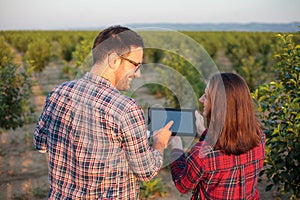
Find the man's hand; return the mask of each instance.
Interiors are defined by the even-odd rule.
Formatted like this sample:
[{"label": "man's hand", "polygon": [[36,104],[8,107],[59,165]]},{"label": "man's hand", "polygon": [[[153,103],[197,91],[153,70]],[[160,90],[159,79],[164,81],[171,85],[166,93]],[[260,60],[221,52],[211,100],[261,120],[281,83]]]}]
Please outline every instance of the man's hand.
[{"label": "man's hand", "polygon": [[167,147],[169,139],[172,133],[170,130],[170,129],[174,122],[172,121],[171,121],[159,130],[154,132],[153,137],[153,148],[157,150],[161,151],[162,154],[164,150]]},{"label": "man's hand", "polygon": [[205,129],[206,129],[204,123],[204,119],[202,115],[196,110],[195,113],[196,120],[195,125],[196,125],[197,137],[199,137],[200,138]]},{"label": "man's hand", "polygon": [[37,150],[41,153],[46,153],[48,151],[46,150]]}]

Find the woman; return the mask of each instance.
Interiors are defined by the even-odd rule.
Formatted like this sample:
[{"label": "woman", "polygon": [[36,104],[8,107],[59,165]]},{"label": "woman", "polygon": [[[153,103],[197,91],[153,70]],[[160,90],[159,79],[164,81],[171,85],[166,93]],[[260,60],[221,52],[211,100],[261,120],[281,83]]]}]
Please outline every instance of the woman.
[{"label": "woman", "polygon": [[192,199],[259,199],[259,195],[257,186],[259,174],[263,166],[265,155],[265,137],[261,129],[261,125],[255,116],[254,105],[247,85],[243,78],[236,74],[230,73],[221,73],[213,76],[210,80],[205,90],[205,94],[198,100],[204,105],[203,115],[207,121],[207,129],[204,128],[203,118],[199,113],[195,113],[197,120],[196,125],[200,141],[196,143],[188,153],[184,153],[182,149],[182,145],[180,137],[174,137],[171,142],[172,150],[172,158],[178,158],[171,165],[171,171],[173,180],[178,190],[182,193],[186,193],[192,190]]}]

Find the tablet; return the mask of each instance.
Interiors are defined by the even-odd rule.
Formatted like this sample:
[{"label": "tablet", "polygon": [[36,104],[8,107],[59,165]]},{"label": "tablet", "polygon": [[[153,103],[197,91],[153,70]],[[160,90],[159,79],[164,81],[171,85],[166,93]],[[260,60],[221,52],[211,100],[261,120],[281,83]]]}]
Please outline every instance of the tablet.
[{"label": "tablet", "polygon": [[195,136],[196,134],[195,121],[195,114],[194,116],[195,109],[181,109],[167,108],[149,107],[148,110],[148,128],[151,133],[153,133],[153,131],[158,130],[165,126],[169,121],[173,120],[175,122],[174,123],[171,128],[172,133],[173,137],[174,135],[189,136]]}]

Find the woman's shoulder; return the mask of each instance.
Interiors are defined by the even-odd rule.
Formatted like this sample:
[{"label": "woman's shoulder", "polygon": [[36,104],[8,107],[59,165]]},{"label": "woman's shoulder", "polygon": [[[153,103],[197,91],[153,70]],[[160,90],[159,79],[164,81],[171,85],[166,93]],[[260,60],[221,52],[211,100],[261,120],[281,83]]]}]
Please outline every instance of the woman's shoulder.
[{"label": "woman's shoulder", "polygon": [[193,157],[197,156],[201,161],[204,165],[203,165],[208,171],[227,170],[233,167],[237,167],[239,166],[252,164],[265,158],[264,144],[265,136],[263,136],[262,139],[262,143],[257,147],[245,153],[238,155],[229,155],[220,150],[216,150],[205,141],[200,141],[191,149],[190,154],[194,156]]}]

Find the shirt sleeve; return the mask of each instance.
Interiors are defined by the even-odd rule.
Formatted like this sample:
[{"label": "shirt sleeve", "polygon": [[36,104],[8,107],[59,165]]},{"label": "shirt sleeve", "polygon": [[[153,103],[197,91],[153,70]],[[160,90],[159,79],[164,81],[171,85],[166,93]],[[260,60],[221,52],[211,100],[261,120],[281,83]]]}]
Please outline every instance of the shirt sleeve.
[{"label": "shirt sleeve", "polygon": [[152,179],[157,173],[162,166],[163,158],[162,154],[158,151],[150,147],[147,137],[145,121],[143,112],[141,108],[137,106],[133,106],[125,115],[124,118],[121,123],[122,123],[121,127],[123,134],[123,143],[122,145],[124,150],[130,167],[133,172],[138,179],[142,181],[148,181]]},{"label": "shirt sleeve", "polygon": [[200,136],[199,141],[204,141],[206,137],[208,129],[205,129],[201,135],[201,138]]},{"label": "shirt sleeve", "polygon": [[41,150],[41,152],[45,152],[47,149],[47,137],[49,129],[49,123],[48,125],[49,117],[49,112],[48,108],[50,103],[50,95],[49,95],[46,100],[44,108],[42,112],[36,125],[36,127],[34,133],[33,142],[34,146],[37,150]]},{"label": "shirt sleeve", "polygon": [[203,167],[204,165],[204,159],[202,155],[201,157],[201,146],[199,141],[189,152],[185,154],[182,150],[178,149],[173,149],[171,153],[172,158],[177,156],[175,155],[181,155],[178,159],[171,163],[171,172],[173,181],[175,185],[179,192],[184,193],[188,193],[188,192],[196,187],[202,177],[204,173]]}]

